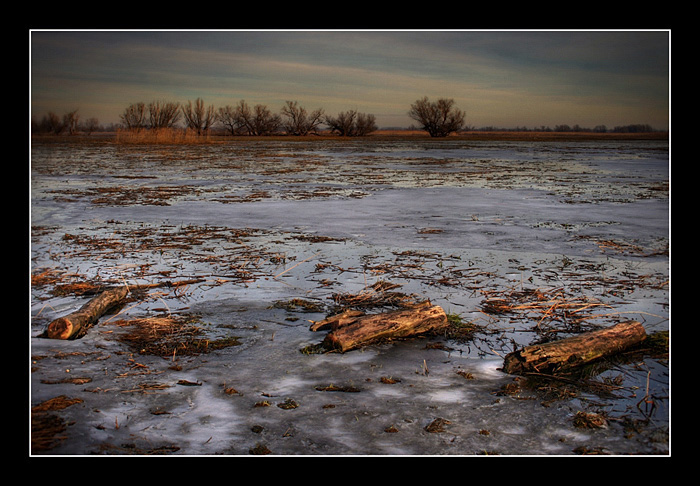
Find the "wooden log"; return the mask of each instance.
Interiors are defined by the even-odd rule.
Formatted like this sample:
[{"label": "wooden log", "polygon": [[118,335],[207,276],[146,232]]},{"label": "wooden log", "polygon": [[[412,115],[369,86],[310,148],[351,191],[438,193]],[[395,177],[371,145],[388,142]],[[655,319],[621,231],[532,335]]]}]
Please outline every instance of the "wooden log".
[{"label": "wooden log", "polygon": [[366,315],[364,312],[357,310],[347,310],[341,313],[331,316],[321,321],[314,321],[310,327],[310,331],[316,331],[336,328],[340,326],[348,324],[355,321],[358,317]]},{"label": "wooden log", "polygon": [[389,339],[410,337],[444,329],[448,324],[446,313],[440,306],[435,306],[428,303],[413,308],[377,314],[365,315],[347,315],[340,314],[340,318],[330,320],[331,331],[327,335],[322,344],[327,349],[339,350],[343,352],[369,344]]},{"label": "wooden log", "polygon": [[505,358],[502,370],[506,373],[512,374],[541,373],[554,374],[567,371],[602,358],[611,356],[640,343],[646,338],[646,333],[642,324],[636,321],[628,321],[603,329],[590,332],[548,343],[528,346],[508,354]]},{"label": "wooden log", "polygon": [[118,305],[123,303],[129,293],[129,288],[126,286],[120,286],[103,292],[89,301],[77,311],[63,317],[56,319],[50,323],[46,331],[46,337],[53,339],[72,339],[91,326],[103,315],[108,311]]},{"label": "wooden log", "polygon": [[67,340],[76,338],[83,333],[111,309],[123,304],[132,291],[140,291],[160,287],[177,287],[203,281],[201,278],[175,282],[167,281],[159,283],[130,286],[121,286],[109,289],[104,291],[89,301],[78,310],[66,316],[56,319],[49,324],[43,335],[46,338]]}]

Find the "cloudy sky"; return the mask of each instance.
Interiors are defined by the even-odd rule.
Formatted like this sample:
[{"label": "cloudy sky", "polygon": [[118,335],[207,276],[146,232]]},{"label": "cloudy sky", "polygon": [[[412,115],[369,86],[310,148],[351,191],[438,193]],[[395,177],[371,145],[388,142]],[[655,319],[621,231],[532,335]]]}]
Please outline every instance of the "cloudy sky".
[{"label": "cloudy sky", "polygon": [[218,108],[245,100],[249,105],[264,104],[277,113],[288,99],[310,110],[322,107],[329,115],[352,109],[375,115],[379,127],[412,125],[406,113],[418,98],[451,98],[466,114],[466,124],[475,127],[493,126],[505,128],[574,125],[585,127],[648,124],[658,130],[670,127],[670,30],[577,31],[349,31],[343,30],[265,31],[134,31],[68,31],[32,30],[30,34],[30,113],[38,119],[50,111],[60,115],[77,109],[82,119],[95,117],[103,124],[119,122],[119,116],[130,103],[158,100],[184,102],[200,98]]}]

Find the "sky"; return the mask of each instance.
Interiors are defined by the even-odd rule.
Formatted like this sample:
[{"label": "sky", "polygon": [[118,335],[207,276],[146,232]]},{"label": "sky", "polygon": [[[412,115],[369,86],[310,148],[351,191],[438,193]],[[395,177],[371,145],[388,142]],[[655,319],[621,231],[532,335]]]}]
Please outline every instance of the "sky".
[{"label": "sky", "polygon": [[670,30],[231,30],[30,30],[30,115],[38,120],[50,111],[60,115],[76,110],[82,119],[96,117],[101,124],[119,123],[119,116],[131,103],[158,101],[185,103],[199,99],[218,108],[245,100],[251,107],[260,103],[278,114],[286,101],[295,101],[309,112],[320,107],[331,116],[349,110],[375,115],[378,127],[408,127],[417,123],[407,116],[411,104],[422,97],[454,99],[455,106],[465,112],[466,125],[476,128],[492,126],[502,128],[578,125],[585,128],[646,124],[663,131],[670,126]]}]

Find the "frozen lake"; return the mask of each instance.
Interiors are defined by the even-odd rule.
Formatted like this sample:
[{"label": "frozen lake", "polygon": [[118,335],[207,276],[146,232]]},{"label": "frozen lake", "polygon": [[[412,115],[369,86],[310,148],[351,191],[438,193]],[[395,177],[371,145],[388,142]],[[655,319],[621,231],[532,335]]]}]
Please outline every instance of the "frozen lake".
[{"label": "frozen lake", "polygon": [[[457,140],[369,140],[245,140],[186,146],[117,145],[106,142],[33,142],[31,173],[31,318],[29,340],[32,359],[30,398],[33,407],[60,396],[70,403],[36,416],[35,435],[47,421],[61,431],[32,452],[53,455],[124,454],[222,455],[480,455],[669,454],[670,369],[667,358],[645,355],[599,367],[584,388],[562,389],[560,382],[526,388],[518,378],[499,371],[505,355],[516,348],[630,320],[642,321],[648,334],[669,330],[669,149],[666,141],[472,142]],[[309,323],[337,310],[342,297],[368,293],[377,282],[391,282],[400,293],[429,300],[478,329],[470,339],[435,336],[379,344],[344,353],[306,353],[301,350],[323,340],[323,332],[310,332]],[[131,285],[198,278],[199,282],[185,287],[157,288],[113,314],[104,317],[80,339],[60,341],[40,337],[50,321],[78,309],[90,296],[55,290],[73,284]],[[237,345],[195,354],[160,356],[135,347],[124,339],[136,319],[173,316],[192,319],[208,339],[236,338]],[[575,420],[582,412],[606,418],[604,427],[583,427]],[[496,298],[512,301],[509,312],[490,312],[487,303]],[[530,306],[535,291],[555,303],[548,308]],[[564,312],[556,303],[578,304]],[[303,300],[307,307],[289,305]]]}]

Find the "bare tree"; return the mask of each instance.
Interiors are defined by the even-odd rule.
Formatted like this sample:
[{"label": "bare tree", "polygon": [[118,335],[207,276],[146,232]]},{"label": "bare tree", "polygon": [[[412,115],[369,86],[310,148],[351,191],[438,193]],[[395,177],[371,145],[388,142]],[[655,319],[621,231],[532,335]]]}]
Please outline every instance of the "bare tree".
[{"label": "bare tree", "polygon": [[71,135],[75,134],[78,130],[79,118],[80,118],[77,112],[79,110],[75,110],[64,114],[63,119],[63,126],[67,129],[69,134]]},{"label": "bare tree", "polygon": [[144,127],[145,119],[145,104],[142,102],[130,104],[120,116],[120,119],[127,130],[138,131]]},{"label": "bare tree", "polygon": [[252,135],[269,135],[277,131],[281,124],[281,119],[279,115],[273,113],[264,105],[259,104],[254,106],[253,112]]},{"label": "bare tree", "polygon": [[194,105],[189,100],[187,105],[182,107],[182,112],[185,119],[186,126],[196,131],[197,135],[202,135],[206,133],[216,121],[216,113],[213,105],[205,107],[202,98],[197,98]]},{"label": "bare tree", "polygon": [[243,120],[239,112],[240,103],[237,107],[228,106],[218,108],[218,120],[231,135],[239,135],[245,131]]},{"label": "bare tree", "polygon": [[83,123],[82,122],[80,127],[82,131],[83,131],[89,135],[94,131],[96,131],[99,127],[99,123],[97,118],[93,117],[86,119]]},{"label": "bare tree", "polygon": [[341,136],[351,136],[356,112],[351,110],[352,111],[343,112],[339,113],[337,117],[333,117],[328,115],[324,118],[325,122],[329,127],[333,133],[336,133]]},{"label": "bare tree", "polygon": [[411,105],[411,109],[408,113],[408,116],[420,123],[422,129],[427,131],[431,137],[447,137],[450,133],[460,130],[464,124],[465,113],[454,107],[454,100],[443,98],[438,99],[437,102],[430,102],[426,96]]},{"label": "bare tree", "polygon": [[49,112],[44,116],[39,124],[39,131],[43,133],[52,133],[58,136],[65,129],[65,125],[61,120],[59,116],[52,112]]},{"label": "bare tree", "polygon": [[358,113],[355,121],[355,125],[354,130],[356,136],[363,136],[377,130],[377,128],[375,120],[375,116],[371,114]]},{"label": "bare tree", "polygon": [[269,135],[277,131],[281,125],[282,121],[280,116],[271,112],[265,105],[258,104],[251,109],[245,101],[241,100],[234,110],[234,116],[237,125],[249,135],[256,136]]},{"label": "bare tree", "polygon": [[149,125],[151,129],[171,128],[179,121],[181,114],[179,110],[180,104],[176,102],[152,101],[148,106]]},{"label": "bare tree", "polygon": [[307,115],[306,109],[299,106],[296,101],[286,101],[285,106],[281,109],[282,115],[287,118],[282,124],[286,132],[291,135],[297,135],[304,136],[316,131],[319,125],[323,123],[323,109],[318,109]]},{"label": "bare tree", "polygon": [[349,111],[339,113],[337,117],[326,116],[324,120],[331,130],[341,136],[361,136],[366,135],[377,129],[374,115],[359,113],[353,109]]},{"label": "bare tree", "polygon": [[233,117],[238,128],[242,132],[252,135],[254,130],[253,123],[253,115],[251,110],[245,100],[240,100],[236,106],[233,111]]}]

